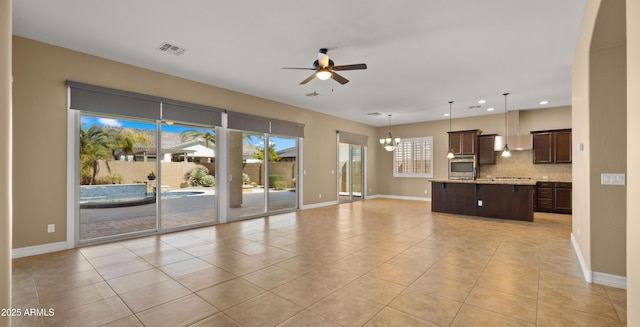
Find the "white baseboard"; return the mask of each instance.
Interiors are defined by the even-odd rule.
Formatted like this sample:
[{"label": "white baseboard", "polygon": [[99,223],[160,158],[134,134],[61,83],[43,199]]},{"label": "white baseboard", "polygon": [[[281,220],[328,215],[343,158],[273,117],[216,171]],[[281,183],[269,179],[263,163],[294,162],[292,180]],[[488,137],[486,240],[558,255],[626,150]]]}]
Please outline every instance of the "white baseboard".
[{"label": "white baseboard", "polygon": [[592,272],[589,268],[585,261],[580,249],[580,248],[575,237],[573,233],[571,233],[571,242],[575,252],[577,256],[586,281],[590,283],[592,283],[593,275],[592,277]]},{"label": "white baseboard", "polygon": [[587,282],[607,286],[624,289],[627,289],[627,277],[592,271],[593,270],[589,269],[578,245],[573,233],[571,235],[571,241],[575,252],[578,258],[584,275]]},{"label": "white baseboard", "polygon": [[28,247],[18,248],[12,250],[12,258],[19,258],[36,255],[54,252],[60,251],[68,249],[66,241],[61,242],[51,243],[33,246]]},{"label": "white baseboard", "polygon": [[326,202],[318,203],[308,205],[304,205],[303,204],[302,209],[309,209],[323,207],[327,206],[334,205],[338,204],[338,201],[330,201]]},{"label": "white baseboard", "polygon": [[421,201],[426,202],[431,202],[431,198],[429,197],[416,197],[402,196],[392,195],[378,194],[376,195],[368,196],[367,199],[380,198],[396,199],[403,200]]},{"label": "white baseboard", "polygon": [[605,273],[597,272],[593,272],[593,283],[611,287],[623,289],[627,289],[627,278],[622,276],[614,275]]}]

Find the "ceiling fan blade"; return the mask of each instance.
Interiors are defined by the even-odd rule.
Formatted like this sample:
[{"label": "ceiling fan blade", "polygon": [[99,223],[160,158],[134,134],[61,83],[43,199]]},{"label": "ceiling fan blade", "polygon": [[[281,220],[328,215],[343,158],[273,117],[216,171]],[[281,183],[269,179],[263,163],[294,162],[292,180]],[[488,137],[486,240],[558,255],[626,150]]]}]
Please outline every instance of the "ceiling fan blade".
[{"label": "ceiling fan blade", "polygon": [[281,69],[285,69],[300,70],[317,70],[314,68],[307,68],[291,67],[281,67]]},{"label": "ceiling fan blade", "polygon": [[339,71],[352,70],[356,70],[367,69],[367,65],[363,63],[361,64],[355,64],[347,65],[333,66],[332,69],[335,70]]},{"label": "ceiling fan blade", "polygon": [[306,79],[299,83],[301,85],[303,85],[314,79],[316,77],[316,73],[314,73],[311,75]]},{"label": "ceiling fan blade", "polygon": [[337,72],[332,72],[332,74],[331,78],[343,85],[349,82],[349,80],[348,80],[342,76],[336,73]]}]

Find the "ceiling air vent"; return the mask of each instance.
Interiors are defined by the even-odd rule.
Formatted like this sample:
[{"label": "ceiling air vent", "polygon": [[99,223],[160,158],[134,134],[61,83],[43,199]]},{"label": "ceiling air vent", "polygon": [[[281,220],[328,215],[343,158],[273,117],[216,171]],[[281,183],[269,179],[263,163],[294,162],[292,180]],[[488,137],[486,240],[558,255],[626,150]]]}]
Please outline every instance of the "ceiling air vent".
[{"label": "ceiling air vent", "polygon": [[168,43],[165,42],[160,45],[157,49],[164,52],[176,55],[177,56],[182,55],[185,51],[186,53],[187,49]]},{"label": "ceiling air vent", "polygon": [[369,115],[367,116],[373,116],[371,117],[383,115],[381,113],[377,112],[372,112],[367,114]]}]

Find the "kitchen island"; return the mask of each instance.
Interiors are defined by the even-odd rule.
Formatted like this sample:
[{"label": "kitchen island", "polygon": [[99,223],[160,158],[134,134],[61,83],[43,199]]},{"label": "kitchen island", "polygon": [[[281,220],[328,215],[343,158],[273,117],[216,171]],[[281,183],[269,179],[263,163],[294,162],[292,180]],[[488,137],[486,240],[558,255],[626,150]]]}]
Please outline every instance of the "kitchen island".
[{"label": "kitchen island", "polygon": [[494,218],[527,221],[533,222],[534,207],[535,181],[529,180],[492,180],[488,179],[466,180],[431,179],[432,187],[432,212],[438,212]]}]

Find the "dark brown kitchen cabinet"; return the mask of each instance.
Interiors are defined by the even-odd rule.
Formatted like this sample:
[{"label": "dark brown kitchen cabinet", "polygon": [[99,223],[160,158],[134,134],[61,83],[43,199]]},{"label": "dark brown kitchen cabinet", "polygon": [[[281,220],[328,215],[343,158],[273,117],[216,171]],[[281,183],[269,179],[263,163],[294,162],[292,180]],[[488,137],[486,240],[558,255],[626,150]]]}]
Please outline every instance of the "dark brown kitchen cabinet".
[{"label": "dark brown kitchen cabinet", "polygon": [[560,213],[572,214],[572,183],[555,183],[554,188],[554,208],[555,212]]},{"label": "dark brown kitchen cabinet", "polygon": [[553,210],[553,199],[554,195],[553,184],[552,182],[537,182],[537,196],[536,211],[547,211],[549,212]]},{"label": "dark brown kitchen cabinet", "polygon": [[495,139],[496,134],[491,134],[487,135],[478,135],[478,164],[496,164],[496,157],[494,149]]},{"label": "dark brown kitchen cabinet", "polygon": [[432,197],[439,200],[437,201],[432,201],[432,210],[436,212],[444,212],[465,215],[476,215],[476,199],[475,184],[465,183],[432,183]]},{"label": "dark brown kitchen cabinet", "polygon": [[572,163],[572,134],[571,130],[563,130],[554,132],[554,153],[555,163]]},{"label": "dark brown kitchen cabinet", "polygon": [[568,214],[572,213],[572,182],[538,182],[536,185],[536,194],[537,192],[535,210],[541,212],[546,212]]},{"label": "dark brown kitchen cabinet", "polygon": [[533,185],[483,184],[477,184],[476,188],[477,196],[477,216],[505,219],[529,221],[533,221],[533,199]]},{"label": "dark brown kitchen cabinet", "polygon": [[539,164],[572,163],[571,129],[564,129],[562,130],[536,131],[532,132],[533,136],[533,164]]},{"label": "dark brown kitchen cabinet", "polygon": [[488,183],[454,182],[444,182],[432,181],[432,194],[431,211],[437,212],[505,219],[528,221],[533,221],[534,185],[498,184],[492,182]]},{"label": "dark brown kitchen cabinet", "polygon": [[482,132],[479,130],[468,130],[466,131],[458,131],[448,132],[449,136],[449,145],[455,155],[476,155],[477,150],[476,147],[478,134]]}]

